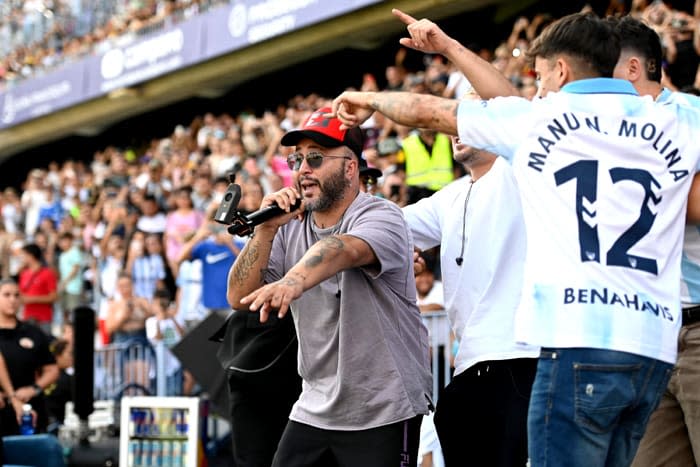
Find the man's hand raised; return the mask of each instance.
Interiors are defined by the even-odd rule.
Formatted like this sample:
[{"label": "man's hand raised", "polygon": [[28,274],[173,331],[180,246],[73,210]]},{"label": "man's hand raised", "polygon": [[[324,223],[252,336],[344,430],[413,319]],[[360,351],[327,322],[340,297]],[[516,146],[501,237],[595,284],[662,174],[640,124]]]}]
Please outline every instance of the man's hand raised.
[{"label": "man's hand raised", "polygon": [[446,34],[434,23],[427,19],[417,20],[411,16],[397,9],[392,9],[392,14],[407,25],[407,30],[411,37],[409,38],[401,38],[400,42],[403,46],[426,53],[436,53],[446,55],[449,47],[454,44],[454,40]]},{"label": "man's hand raised", "polygon": [[332,111],[325,117],[337,117],[342,123],[341,128],[349,128],[358,126],[368,119],[372,115],[374,111],[372,107],[372,97],[376,94],[371,92],[349,92],[345,91],[332,102]]}]

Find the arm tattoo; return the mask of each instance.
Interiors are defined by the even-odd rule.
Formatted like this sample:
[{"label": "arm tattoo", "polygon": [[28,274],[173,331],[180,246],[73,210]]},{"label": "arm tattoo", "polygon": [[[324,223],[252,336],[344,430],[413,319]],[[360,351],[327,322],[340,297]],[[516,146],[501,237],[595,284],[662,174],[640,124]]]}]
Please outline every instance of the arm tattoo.
[{"label": "arm tattoo", "polygon": [[329,236],[319,241],[320,247],[321,247],[318,253],[312,256],[305,261],[304,266],[311,268],[317,266],[321,264],[327,254],[333,250],[340,250],[344,249],[344,241],[336,236]]},{"label": "arm tattoo", "polygon": [[453,133],[447,130],[456,125],[450,124],[450,120],[456,117],[458,104],[456,100],[435,98],[434,96],[418,95],[407,93],[381,93],[370,102],[370,107],[398,123],[410,126],[437,129],[435,130]]},{"label": "arm tattoo", "polygon": [[[259,258],[259,250],[256,242],[251,241],[237,259],[234,269],[234,276],[236,284],[240,285],[244,283],[253,267]],[[261,275],[262,273],[264,270],[261,270]]]}]

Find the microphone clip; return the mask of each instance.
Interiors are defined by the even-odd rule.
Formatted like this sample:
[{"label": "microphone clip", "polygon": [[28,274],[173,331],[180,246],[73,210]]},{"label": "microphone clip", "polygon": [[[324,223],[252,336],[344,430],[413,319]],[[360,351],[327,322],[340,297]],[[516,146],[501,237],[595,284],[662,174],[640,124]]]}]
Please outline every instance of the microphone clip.
[{"label": "microphone clip", "polygon": [[[255,227],[269,219],[285,213],[285,211],[275,204],[271,205],[249,214],[244,214],[238,210],[238,206],[241,196],[241,191],[240,186],[234,183],[230,183],[216,212],[214,219],[217,222],[228,226],[227,230],[229,234],[241,236],[252,235]],[[302,200],[298,200],[290,209],[295,210],[299,208]]]}]

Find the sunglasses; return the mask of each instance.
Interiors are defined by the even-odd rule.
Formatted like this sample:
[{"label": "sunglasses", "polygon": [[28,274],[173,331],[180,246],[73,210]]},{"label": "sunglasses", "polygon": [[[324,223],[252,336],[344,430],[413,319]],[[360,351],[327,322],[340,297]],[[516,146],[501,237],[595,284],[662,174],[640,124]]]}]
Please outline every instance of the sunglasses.
[{"label": "sunglasses", "polygon": [[299,170],[304,159],[311,168],[316,169],[322,165],[324,158],[336,158],[351,159],[347,156],[335,156],[325,155],[319,152],[310,152],[305,156],[299,153],[292,154],[287,159],[287,164],[290,170],[297,171]]}]

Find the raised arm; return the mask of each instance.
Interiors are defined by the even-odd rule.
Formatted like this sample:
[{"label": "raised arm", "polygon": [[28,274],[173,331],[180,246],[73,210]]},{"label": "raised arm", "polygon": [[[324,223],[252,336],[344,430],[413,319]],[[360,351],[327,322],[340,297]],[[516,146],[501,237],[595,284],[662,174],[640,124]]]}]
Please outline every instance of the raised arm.
[{"label": "raised arm", "polygon": [[519,95],[518,91],[506,77],[492,65],[446,34],[434,23],[427,19],[418,20],[398,9],[393,9],[392,13],[407,26],[407,30],[411,37],[400,39],[400,43],[405,46],[426,53],[438,53],[444,56],[453,63],[467,78],[476,92],[484,99],[502,96]]},{"label": "raised arm", "polygon": [[429,128],[450,135],[457,135],[457,117],[458,101],[426,94],[421,94],[402,92],[344,92],[333,101],[332,111],[347,127],[358,126],[370,117],[374,111],[378,111],[397,123],[417,128]]}]

